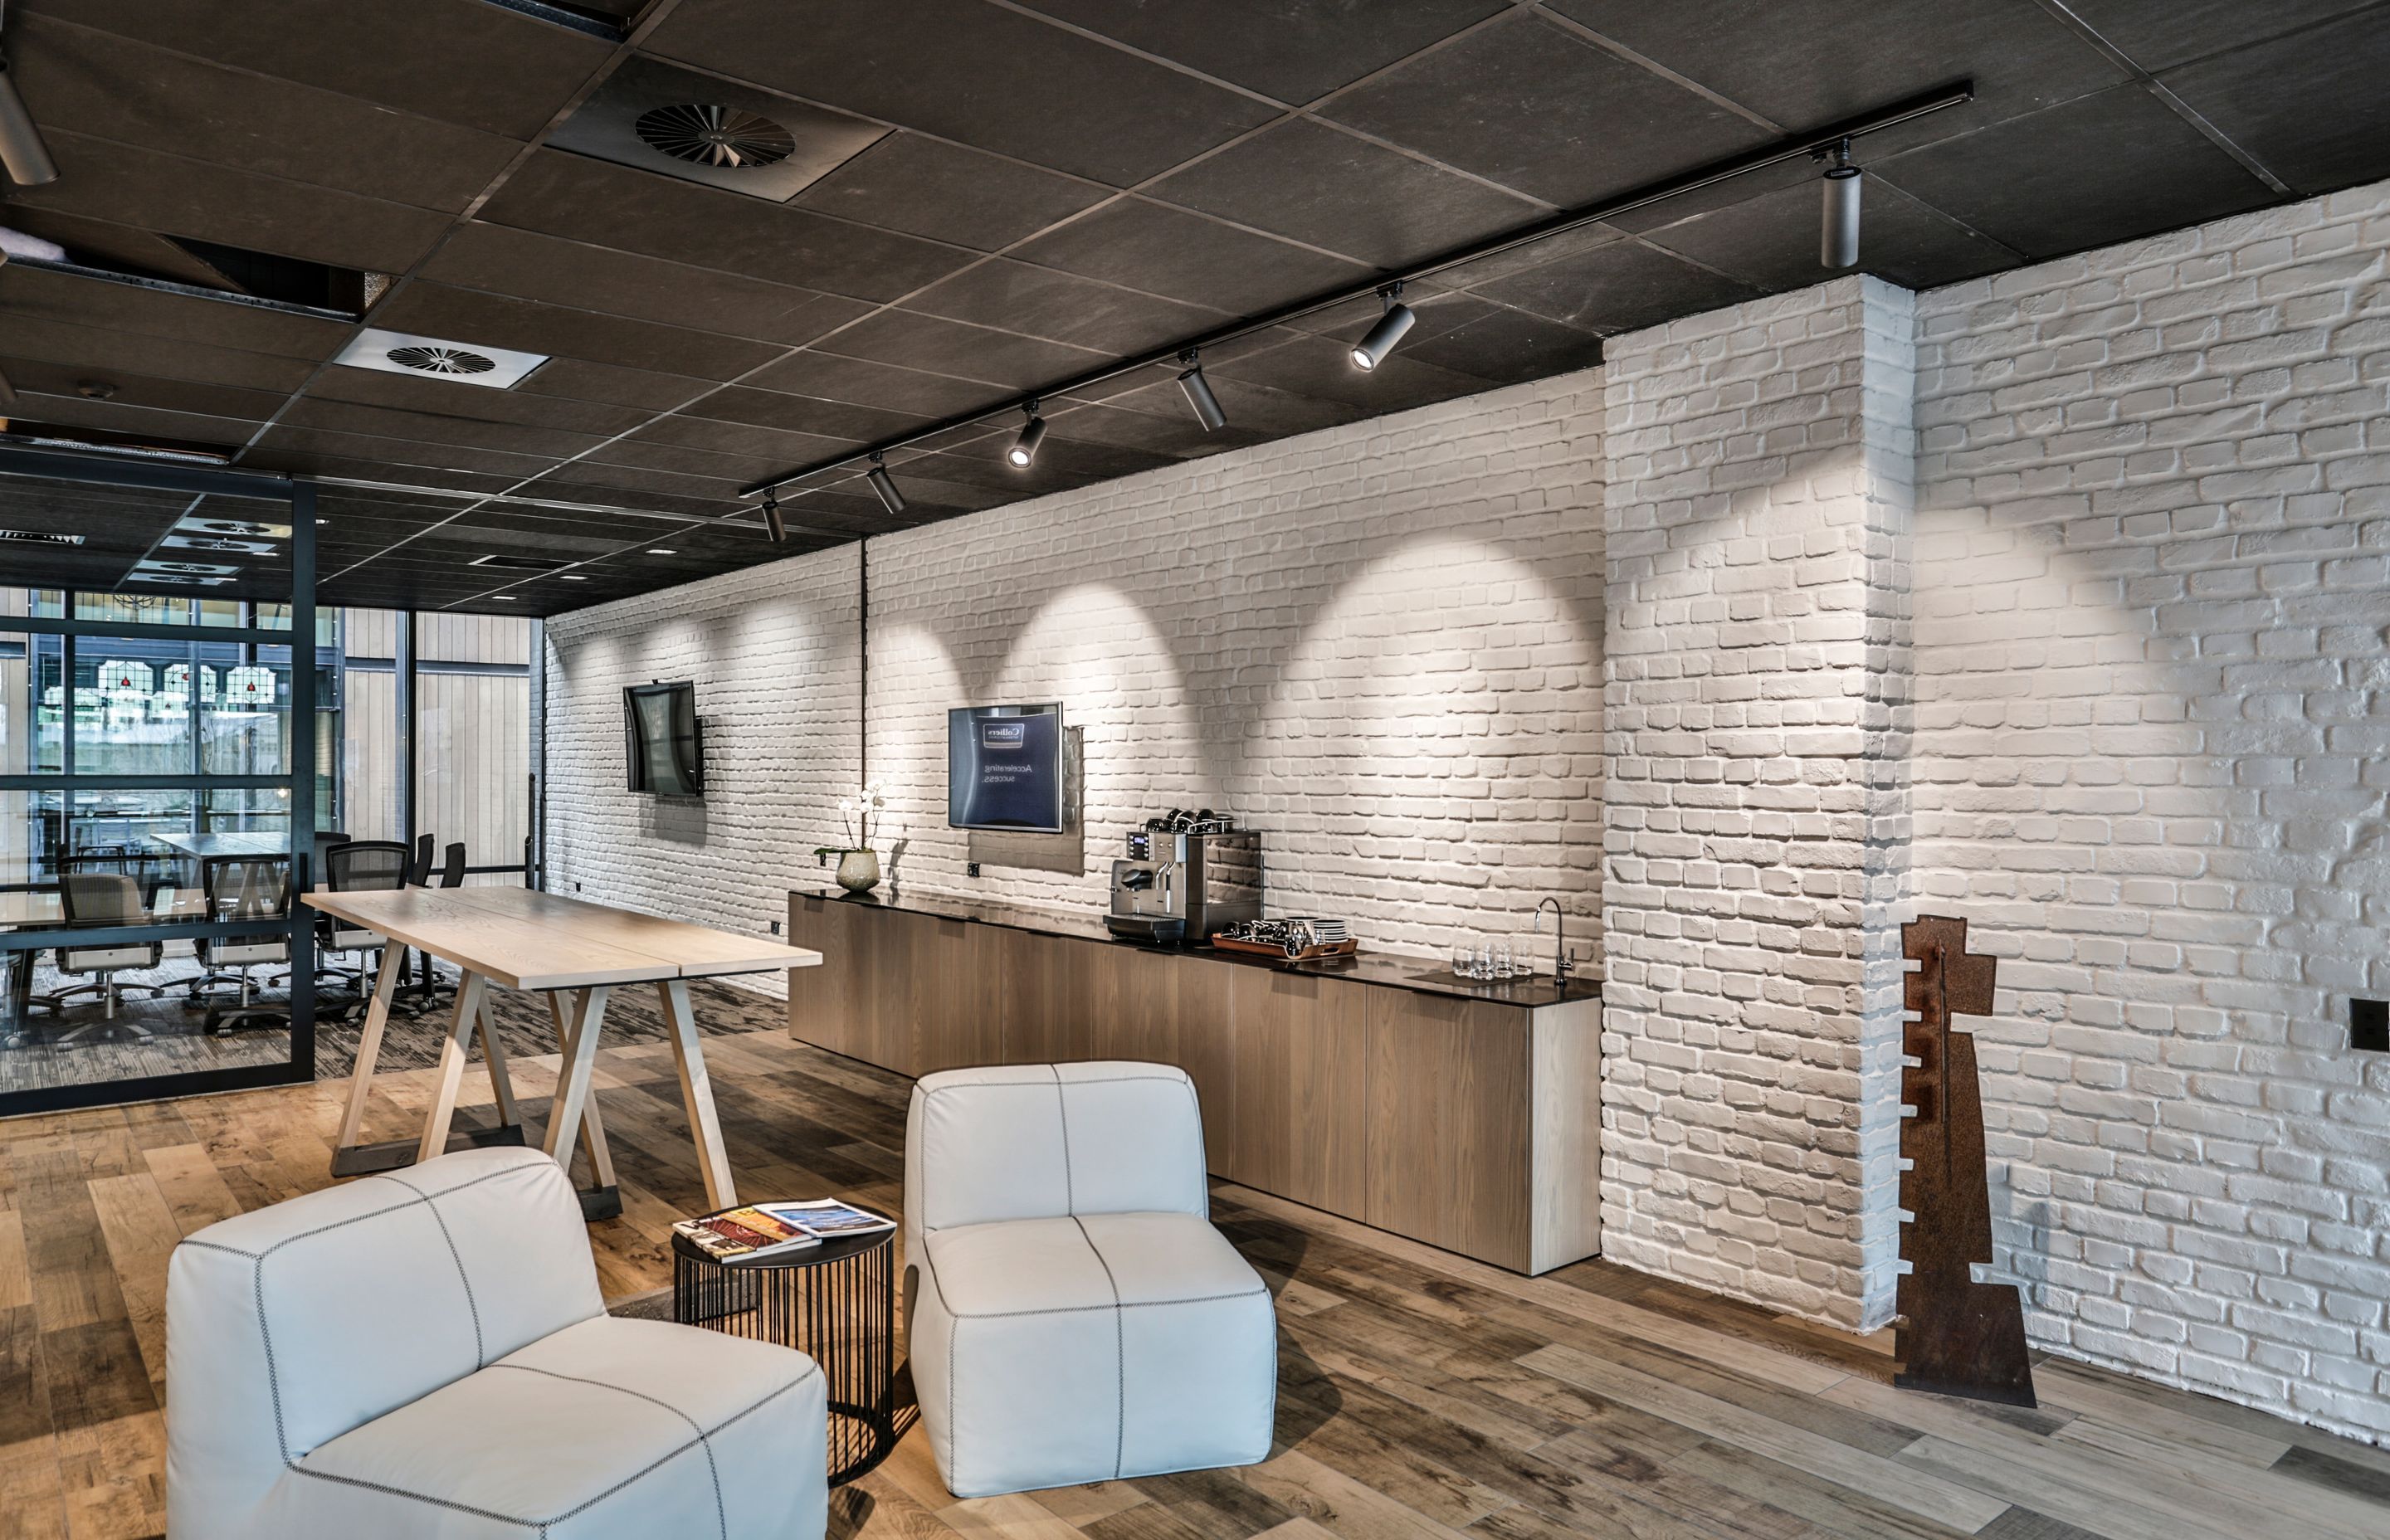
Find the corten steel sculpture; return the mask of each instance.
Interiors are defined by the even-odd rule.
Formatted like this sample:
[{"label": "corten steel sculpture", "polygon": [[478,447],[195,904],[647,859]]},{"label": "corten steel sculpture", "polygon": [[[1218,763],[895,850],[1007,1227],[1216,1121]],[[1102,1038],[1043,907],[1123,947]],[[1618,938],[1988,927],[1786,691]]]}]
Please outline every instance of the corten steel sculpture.
[{"label": "corten steel sculpture", "polygon": [[1996,958],[1967,953],[1965,920],[1924,916],[1903,928],[1904,956],[1921,966],[1906,975],[1905,1007],[1918,1018],[1904,1026],[1904,1052],[1917,1062],[1903,1072],[1903,1099],[1914,1112],[1902,1123],[1901,1154],[1909,1166],[1901,1177],[1900,1205],[1911,1217],[1904,1224],[1902,1253],[1911,1269],[1897,1281],[1896,1386],[2033,1407],[2036,1404],[2018,1290],[2011,1285],[1974,1282],[1971,1265],[1993,1261],[1982,1106],[1972,1036],[1952,1029],[1953,1014],[1988,1015],[1993,1007]]}]

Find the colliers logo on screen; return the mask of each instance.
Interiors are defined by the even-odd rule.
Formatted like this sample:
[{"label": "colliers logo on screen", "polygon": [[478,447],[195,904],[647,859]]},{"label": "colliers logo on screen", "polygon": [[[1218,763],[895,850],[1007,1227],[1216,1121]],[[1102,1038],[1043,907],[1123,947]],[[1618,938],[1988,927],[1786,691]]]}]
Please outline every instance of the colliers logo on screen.
[{"label": "colliers logo on screen", "polygon": [[1026,725],[1019,722],[985,722],[981,725],[983,747],[993,749],[1020,749],[1026,743]]}]

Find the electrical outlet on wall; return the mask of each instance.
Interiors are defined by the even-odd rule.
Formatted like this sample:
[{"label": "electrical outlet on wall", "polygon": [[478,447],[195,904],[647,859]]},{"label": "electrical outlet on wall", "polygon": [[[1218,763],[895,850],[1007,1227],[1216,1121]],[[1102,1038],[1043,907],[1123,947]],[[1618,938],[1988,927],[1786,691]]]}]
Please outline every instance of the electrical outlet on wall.
[{"label": "electrical outlet on wall", "polygon": [[776,936],[781,934],[782,923],[779,919],[770,920],[770,933]]},{"label": "electrical outlet on wall", "polygon": [[2351,1046],[2358,1051],[2390,1052],[2390,1002],[2373,999],[2352,998],[2350,1004],[2350,1024]]}]

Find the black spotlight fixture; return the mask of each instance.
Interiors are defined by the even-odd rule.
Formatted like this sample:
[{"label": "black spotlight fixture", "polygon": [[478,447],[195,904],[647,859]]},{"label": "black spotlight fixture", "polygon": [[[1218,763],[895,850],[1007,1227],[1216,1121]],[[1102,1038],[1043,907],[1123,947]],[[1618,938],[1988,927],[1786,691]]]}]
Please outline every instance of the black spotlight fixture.
[{"label": "black spotlight fixture", "polygon": [[1416,321],[1416,313],[1398,301],[1404,286],[1399,280],[1378,290],[1383,308],[1382,315],[1359,342],[1353,347],[1351,356],[1354,366],[1364,371],[1374,370],[1392,352]]},{"label": "black spotlight fixture", "polygon": [[865,478],[890,515],[903,514],[908,505],[884,467],[880,451],[872,451],[869,456],[871,468]]},{"label": "black spotlight fixture", "polygon": [[1190,348],[1180,352],[1179,361],[1188,366],[1177,376],[1177,381],[1189,404],[1207,432],[1225,427],[1227,419],[1224,411],[1202,372],[1198,350]]},{"label": "black spotlight fixture", "polygon": [[777,488],[765,493],[763,507],[763,511],[770,540],[775,544],[785,543],[787,535],[786,525],[777,499]]},{"label": "black spotlight fixture", "polygon": [[1027,419],[1016,441],[1006,452],[1007,462],[1015,468],[1026,468],[1033,464],[1039,445],[1047,431],[1047,422],[1039,414],[1039,402],[1032,397],[1023,405]]},{"label": "black spotlight fixture", "polygon": [[9,179],[19,186],[42,186],[56,181],[58,173],[48,148],[14,83],[5,60],[0,60],[0,167],[4,167]]},{"label": "black spotlight fixture", "polygon": [[[1832,148],[1832,163],[1824,173],[1820,251],[1820,264],[1829,269],[1846,269],[1858,263],[1861,220],[1861,170],[1850,163],[1850,140],[1844,137]],[[1819,150],[1818,157],[1824,159],[1827,152]]]}]

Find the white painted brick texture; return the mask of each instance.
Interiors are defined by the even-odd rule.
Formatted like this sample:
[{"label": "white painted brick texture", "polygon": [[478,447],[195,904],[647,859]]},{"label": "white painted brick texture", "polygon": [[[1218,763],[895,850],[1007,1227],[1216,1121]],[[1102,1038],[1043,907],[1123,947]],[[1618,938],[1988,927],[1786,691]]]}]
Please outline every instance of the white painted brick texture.
[{"label": "white painted brick texture", "polygon": [[[1597,371],[1356,423],[871,541],[869,760],[893,800],[880,851],[904,884],[1100,912],[1121,836],[1147,815],[1178,804],[1227,810],[1265,834],[1272,913],[1343,913],[1372,947],[1439,952],[1463,932],[1523,941],[1537,899],[1554,892],[1571,906],[1579,948],[1595,945],[1600,835],[1601,389]],[[856,781],[855,550],[812,556],[558,619],[550,623],[552,880],[571,891],[762,924],[838,828],[833,805]],[[967,879],[968,838],[945,825],[945,713],[952,706],[1052,699],[1085,735],[1085,846],[1069,872],[989,865]],[[628,682],[693,675],[708,719],[709,798],[681,830],[622,789],[619,689]]]},{"label": "white painted brick texture", "polygon": [[1912,456],[1910,296],[1857,277],[1616,339],[1606,351],[1608,473],[1606,995],[1603,1116],[1605,1252],[1613,1259],[1848,1326],[1872,1327],[1889,1316],[1896,1253],[1897,958],[1882,941],[1898,892],[1905,833],[1899,765],[1908,722],[1906,571]]},{"label": "white painted brick texture", "polygon": [[2003,1264],[2028,1286],[2028,1328],[2039,1344],[2376,1440],[2390,1434],[2390,1061],[2348,1049],[2347,997],[2390,993],[2390,189],[2378,185],[1920,296],[1914,879],[1920,907],[1968,916],[1977,947],[2000,956],[1999,1017],[1978,1024]]}]

